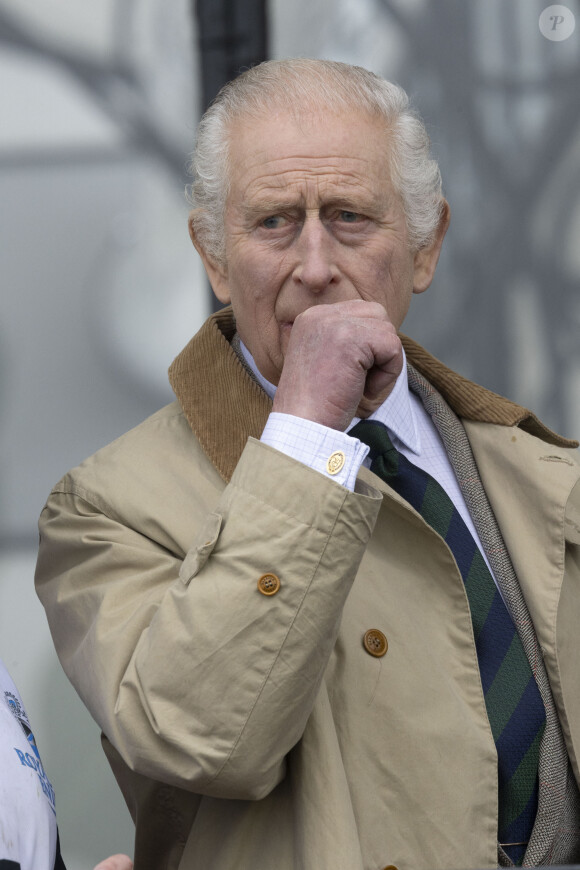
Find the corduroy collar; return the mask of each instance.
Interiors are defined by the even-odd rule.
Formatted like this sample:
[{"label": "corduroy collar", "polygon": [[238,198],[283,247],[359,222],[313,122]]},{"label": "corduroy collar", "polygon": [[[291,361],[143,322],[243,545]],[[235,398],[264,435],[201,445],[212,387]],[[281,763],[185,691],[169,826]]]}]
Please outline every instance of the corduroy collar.
[{"label": "corduroy collar", "polygon": [[[248,373],[230,344],[236,329],[232,309],[228,307],[211,316],[174,361],[169,370],[170,383],[189,423],[201,446],[224,480],[229,481],[249,436],[259,439],[271,409],[271,400]],[[451,370],[411,339],[401,334],[408,361],[437,389],[459,418],[508,426],[517,426],[548,443],[562,447],[578,447],[578,442],[561,437],[549,429],[529,410],[470,381]]]}]

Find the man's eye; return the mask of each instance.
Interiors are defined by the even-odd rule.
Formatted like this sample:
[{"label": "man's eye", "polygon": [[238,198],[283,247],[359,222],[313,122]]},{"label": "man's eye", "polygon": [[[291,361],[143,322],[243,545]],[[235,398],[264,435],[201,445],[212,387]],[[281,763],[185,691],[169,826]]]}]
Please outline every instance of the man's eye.
[{"label": "man's eye", "polygon": [[360,218],[360,214],[350,211],[344,210],[339,213],[340,221],[347,223],[353,223],[357,222]]},{"label": "man's eye", "polygon": [[266,218],[262,221],[262,226],[268,229],[275,229],[279,228],[284,225],[285,219],[280,215],[274,215]]}]

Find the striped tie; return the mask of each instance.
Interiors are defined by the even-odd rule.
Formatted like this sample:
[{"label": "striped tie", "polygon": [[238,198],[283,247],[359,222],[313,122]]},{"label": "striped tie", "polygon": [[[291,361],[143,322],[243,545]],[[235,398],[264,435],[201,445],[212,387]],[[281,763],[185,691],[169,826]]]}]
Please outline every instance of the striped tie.
[{"label": "striped tie", "polygon": [[499,800],[499,840],[514,863],[521,864],[533,826],[537,808],[539,748],[545,725],[545,710],[531,668],[512,620],[474,538],[443,488],[423,470],[415,466],[394,448],[384,425],[377,421],[361,421],[348,432],[370,447],[371,470],[386,482],[418,511],[423,518],[446,542],[454,556],[463,579],[470,607],[482,684],[488,716],[498,754]]}]

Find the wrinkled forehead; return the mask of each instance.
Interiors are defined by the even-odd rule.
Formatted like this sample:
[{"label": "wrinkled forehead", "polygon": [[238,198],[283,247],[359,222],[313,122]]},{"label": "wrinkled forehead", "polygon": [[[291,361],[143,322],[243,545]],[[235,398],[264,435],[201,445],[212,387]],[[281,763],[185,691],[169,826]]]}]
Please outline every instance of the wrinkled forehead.
[{"label": "wrinkled forehead", "polygon": [[230,121],[227,132],[228,144],[228,177],[230,182],[237,166],[258,162],[270,143],[280,143],[281,149],[287,148],[292,140],[303,143],[303,148],[296,151],[304,160],[315,159],[316,155],[341,156],[360,156],[371,157],[388,172],[391,149],[392,129],[383,116],[352,105],[337,108],[328,106],[319,101],[310,101],[305,105],[292,101],[272,101],[267,107],[241,112]]},{"label": "wrinkled forehead", "polygon": [[226,203],[226,211],[234,222],[249,223],[266,213],[284,212],[293,209],[328,209],[340,203],[342,208],[382,217],[399,202],[399,195],[392,182],[383,127],[374,119],[356,113],[303,112],[290,115],[283,113],[241,120],[233,130],[229,166],[229,188]]}]

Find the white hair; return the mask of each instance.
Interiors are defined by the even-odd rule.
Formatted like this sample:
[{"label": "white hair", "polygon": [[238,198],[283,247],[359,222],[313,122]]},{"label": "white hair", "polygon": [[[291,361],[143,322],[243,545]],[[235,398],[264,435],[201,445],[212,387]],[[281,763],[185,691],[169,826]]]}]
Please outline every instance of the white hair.
[{"label": "white hair", "polygon": [[248,70],[224,86],[200,121],[195,149],[189,168],[195,180],[188,188],[188,198],[194,209],[191,218],[198,241],[207,254],[222,263],[225,256],[224,224],[226,203],[229,190],[229,151],[231,126],[238,118],[263,117],[275,106],[296,114],[303,110],[341,112],[345,110],[365,112],[384,121],[388,135],[388,157],[392,182],[402,201],[411,249],[418,249],[432,242],[440,219],[443,202],[440,171],[436,161],[430,155],[430,141],[423,122],[410,107],[408,96],[402,88],[361,67],[334,61],[306,59],[269,60]]}]

